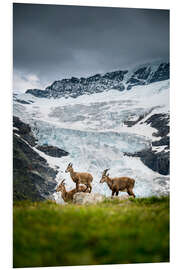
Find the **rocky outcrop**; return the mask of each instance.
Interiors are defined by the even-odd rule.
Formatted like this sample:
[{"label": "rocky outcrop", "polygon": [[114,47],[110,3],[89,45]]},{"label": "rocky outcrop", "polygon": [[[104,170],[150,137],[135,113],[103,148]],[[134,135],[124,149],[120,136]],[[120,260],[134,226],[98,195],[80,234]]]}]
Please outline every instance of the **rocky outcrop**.
[{"label": "rocky outcrop", "polygon": [[160,152],[150,151],[146,150],[139,153],[140,158],[144,164],[153,170],[163,175],[169,175],[170,171],[169,170],[170,166],[169,161],[169,152],[165,152],[165,151]]},{"label": "rocky outcrop", "polygon": [[[134,120],[128,120],[124,121],[124,125],[129,126],[127,127],[131,127],[135,125],[145,118],[146,117],[154,110],[158,108],[160,106],[155,106],[153,107],[146,112],[140,115],[139,115],[138,119]],[[141,123],[142,125],[142,122]]]},{"label": "rocky outcrop", "polygon": [[37,200],[41,200],[45,199],[54,192],[54,189],[56,185],[55,178],[57,171],[49,167],[45,159],[40,156],[33,150],[31,146],[22,139],[15,134],[13,136],[13,196],[14,200],[22,200],[26,199],[35,201]]},{"label": "rocky outcrop", "polygon": [[145,123],[149,124],[152,127],[158,130],[156,131],[158,132],[153,133],[153,136],[158,137],[164,137],[168,135],[170,131],[169,122],[169,114],[166,114],[161,113],[157,114],[154,114],[145,121]]},{"label": "rocky outcrop", "polygon": [[166,150],[169,149],[170,145],[170,137],[168,136],[164,136],[164,137],[157,141],[153,141],[152,144],[152,146],[167,146],[165,148]]},{"label": "rocky outcrop", "polygon": [[169,156],[169,152],[164,151],[158,152],[152,150],[152,148],[146,150],[144,150],[134,153],[124,153],[124,155],[134,157],[140,157],[141,161],[148,167],[154,171],[155,171],[163,175],[169,175],[170,171]]},{"label": "rocky outcrop", "polygon": [[55,146],[51,146],[44,144],[45,145],[40,145],[36,146],[37,149],[43,152],[48,155],[53,157],[57,157],[59,158],[65,156],[67,156],[69,153]]},{"label": "rocky outcrop", "polygon": [[137,152],[133,154],[129,153],[124,153],[124,155],[126,155],[134,157],[140,157],[141,161],[148,167],[154,171],[155,171],[163,175],[169,175],[170,171],[169,152],[164,151],[158,152],[151,150],[153,149],[147,149],[149,150],[145,150]]},{"label": "rocky outcrop", "polygon": [[87,193],[79,192],[81,193],[76,193],[73,197],[73,203],[82,205],[87,204],[95,204],[99,202],[101,202],[105,200],[105,196],[101,195],[103,194],[95,193]]},{"label": "rocky outcrop", "polygon": [[37,97],[41,98],[45,98],[49,97],[49,92],[47,90],[35,89],[28,89],[26,92],[26,93],[31,94]]},{"label": "rocky outcrop", "polygon": [[[148,167],[154,171],[155,171],[163,175],[168,175],[170,172],[169,166],[170,168],[169,159],[170,159],[169,154],[170,141],[169,134],[170,130],[169,123],[169,114],[162,113],[156,114],[158,113],[151,115],[147,120],[143,122],[143,119],[141,119],[141,123],[145,123],[156,129],[158,131],[151,134],[155,137],[159,138],[159,140],[152,141],[151,147],[135,153],[124,153],[124,155],[126,155],[136,157],[140,157],[141,161]],[[130,126],[135,124],[140,121],[139,120],[139,119],[135,122],[136,121],[127,122],[126,125]],[[147,117],[147,114],[144,116]]]},{"label": "rocky outcrop", "polygon": [[18,134],[18,135],[32,146],[35,146],[37,141],[34,136],[29,125],[22,122],[19,118],[14,116],[13,119],[13,132],[14,134]]},{"label": "rocky outcrop", "polygon": [[[38,154],[35,149],[36,140],[32,134],[30,126],[24,123],[18,118],[14,116],[13,121],[13,200],[24,200],[26,199],[36,201],[52,198],[52,195],[57,184],[55,180],[56,175],[58,171],[50,167],[45,159]],[[52,146],[48,146],[46,153],[50,151],[50,153],[54,154],[54,151],[58,153],[57,155],[64,153],[61,149]]]},{"label": "rocky outcrop", "polygon": [[169,63],[161,63],[154,71],[154,67],[150,65],[146,65],[136,70],[128,80],[127,83],[127,90],[129,90],[133,87],[139,85],[144,85],[160,81],[169,79]]},{"label": "rocky outcrop", "polygon": [[161,64],[160,64],[158,68],[154,73],[150,80],[150,83],[160,81],[169,79],[169,70],[170,68],[169,63],[163,63]]},{"label": "rocky outcrop", "polygon": [[132,197],[134,196],[130,196],[126,194],[121,196],[107,197],[104,196],[104,195],[97,193],[86,193],[80,192],[82,193],[76,193],[73,198],[73,203],[81,205],[90,204],[94,204],[105,201],[106,200],[110,201],[117,200],[121,201],[126,200],[127,200],[131,197],[134,198]]}]

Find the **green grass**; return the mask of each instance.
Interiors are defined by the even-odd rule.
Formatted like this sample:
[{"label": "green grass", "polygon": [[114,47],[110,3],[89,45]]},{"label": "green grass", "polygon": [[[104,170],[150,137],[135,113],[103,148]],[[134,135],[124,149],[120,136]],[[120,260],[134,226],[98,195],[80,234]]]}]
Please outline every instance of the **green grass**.
[{"label": "green grass", "polygon": [[28,267],[78,265],[107,264],[139,263],[154,262],[169,262],[169,197],[158,198],[152,197],[151,198],[133,199],[126,201],[106,201],[97,205],[79,206],[70,204],[68,205],[58,205],[50,201],[42,202],[14,202],[13,256],[13,267]]}]

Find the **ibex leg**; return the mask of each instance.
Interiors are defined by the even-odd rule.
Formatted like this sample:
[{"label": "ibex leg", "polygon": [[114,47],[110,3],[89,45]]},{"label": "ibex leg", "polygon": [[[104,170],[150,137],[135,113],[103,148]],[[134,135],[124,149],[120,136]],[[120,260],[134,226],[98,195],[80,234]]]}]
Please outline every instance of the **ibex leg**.
[{"label": "ibex leg", "polygon": [[90,187],[89,193],[91,193],[92,189],[92,187],[90,183],[89,184],[89,189]]},{"label": "ibex leg", "polygon": [[76,190],[79,191],[79,182],[76,182]]},{"label": "ibex leg", "polygon": [[113,189],[112,194],[112,198],[114,196],[115,192]]},{"label": "ibex leg", "polygon": [[135,195],[132,190],[133,189],[128,189],[127,191],[128,195],[133,196],[135,199]]}]

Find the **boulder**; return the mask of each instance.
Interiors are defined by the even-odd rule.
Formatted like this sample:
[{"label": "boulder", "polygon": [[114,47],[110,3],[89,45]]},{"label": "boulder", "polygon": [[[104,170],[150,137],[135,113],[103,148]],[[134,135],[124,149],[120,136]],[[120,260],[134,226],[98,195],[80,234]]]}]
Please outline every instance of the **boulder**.
[{"label": "boulder", "polygon": [[120,201],[124,200],[128,200],[130,198],[135,198],[132,196],[127,195],[129,194],[125,194],[121,196],[115,196],[107,198],[112,200],[117,199]]},{"label": "boulder", "polygon": [[103,202],[106,198],[109,201],[117,199],[120,201],[127,200],[131,197],[133,198],[133,196],[128,196],[130,195],[126,194],[119,196],[109,197],[105,197],[104,195],[97,193],[87,193],[79,192],[81,193],[76,193],[73,198],[73,203],[81,205],[88,204],[95,204],[99,202]]},{"label": "boulder", "polygon": [[82,205],[87,204],[94,204],[100,202],[102,202],[105,198],[106,197],[101,194],[97,193],[92,194],[94,193],[87,193],[79,192],[81,193],[76,193],[73,198],[73,203]]}]

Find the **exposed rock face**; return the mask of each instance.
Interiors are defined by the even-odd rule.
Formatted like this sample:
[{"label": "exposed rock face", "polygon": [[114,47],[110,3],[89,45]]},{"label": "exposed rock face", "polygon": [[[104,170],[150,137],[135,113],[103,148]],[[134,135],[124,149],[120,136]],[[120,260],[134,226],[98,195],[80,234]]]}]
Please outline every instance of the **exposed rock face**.
[{"label": "exposed rock face", "polygon": [[164,80],[169,79],[169,63],[164,63],[160,64],[160,65],[156,72],[155,72],[150,80],[151,84],[153,82],[161,81]]},{"label": "exposed rock face", "polygon": [[33,135],[33,134],[29,125],[22,122],[19,118],[14,116],[13,119],[13,133],[17,134],[23,139],[28,142],[31,146],[35,146],[37,141]]},{"label": "exposed rock face", "polygon": [[106,197],[102,195],[97,193],[87,193],[79,192],[81,193],[76,193],[73,198],[73,203],[78,204],[84,205],[85,204],[94,204],[98,202],[102,202],[105,198]]},{"label": "exposed rock face", "polygon": [[41,200],[45,199],[54,192],[54,189],[57,183],[53,180],[58,172],[51,168],[47,164],[46,160],[41,157],[28,145],[20,138],[14,134],[13,137],[13,194],[14,200],[21,200],[25,199],[34,200]]},{"label": "exposed rock face", "polygon": [[129,90],[133,87],[139,85],[143,85],[151,83],[169,79],[169,63],[161,63],[155,71],[154,72],[153,68],[149,65],[142,67],[135,71],[131,77],[127,82],[128,86],[127,85],[127,90]]},{"label": "exposed rock face", "polygon": [[48,97],[49,96],[49,92],[47,90],[35,89],[29,89],[25,92],[31,94],[37,97],[44,98]]},{"label": "exposed rock face", "polygon": [[148,118],[145,122],[145,123],[150,124],[150,126],[158,130],[158,132],[153,134],[154,136],[158,137],[162,137],[167,136],[170,131],[169,122],[169,115],[167,114],[158,113],[160,114],[155,114]]},{"label": "exposed rock face", "polygon": [[[169,123],[169,114],[164,114],[160,113],[158,114],[154,114],[148,118],[145,122],[147,124],[156,129],[158,131],[153,133],[154,138],[155,137],[159,137],[161,139],[154,141],[152,141],[152,146],[148,149],[143,150],[135,153],[134,154],[128,153],[124,153],[124,154],[129,156],[140,157],[141,161],[147,166],[153,170],[163,175],[168,175],[170,172],[169,156],[169,152],[170,140],[169,135],[168,135],[170,130]],[[136,122],[131,121],[131,123],[125,123],[129,126],[130,124],[131,126],[136,124],[139,120],[139,118]],[[158,147],[163,147],[162,150],[159,150]],[[141,119],[141,122],[143,122],[143,119]],[[147,115],[143,116],[146,117]]]},{"label": "exposed rock face", "polygon": [[[78,78],[74,77],[67,79],[58,80],[54,82],[44,90],[36,89],[29,89],[25,92],[41,98],[52,98],[71,97],[75,98],[81,95],[88,94],[98,93],[111,90],[112,89],[116,89],[122,91],[126,89],[129,90],[134,86],[141,85],[150,84],[150,83],[169,79],[169,63],[162,63],[154,67],[155,66],[148,64],[136,69],[133,74],[129,75],[128,70],[121,70],[110,72],[104,74],[97,74],[93,76],[86,78]],[[128,79],[124,78],[126,74]]]},{"label": "exposed rock face", "polygon": [[169,168],[170,167],[169,162],[169,152],[161,151],[163,152],[156,152],[151,149],[147,149],[149,150],[144,150],[133,154],[127,153],[124,154],[126,155],[136,157],[140,157],[140,158],[143,163],[154,171],[155,171],[163,175],[167,175],[170,173]]},{"label": "exposed rock face", "polygon": [[163,175],[168,175],[170,172],[169,152],[163,151],[159,152],[155,151],[153,151],[151,147],[150,149],[140,151],[132,154],[133,153],[125,153],[123,154],[128,156],[135,157],[140,157],[141,161],[148,167],[154,171],[155,171]]},{"label": "exposed rock face", "polygon": [[40,146],[35,147],[39,150],[50,156],[54,157],[58,157],[59,158],[63,156],[67,156],[69,153],[59,148],[54,146],[44,145],[38,145]]},{"label": "exposed rock face", "polygon": [[35,141],[36,141],[31,132],[31,128],[26,124],[22,122],[16,117],[13,120],[14,127],[13,142],[13,200],[22,200],[26,199],[36,201],[47,199],[52,195],[57,184],[55,180],[54,180],[58,171],[48,166],[47,161],[38,154],[33,148]]},{"label": "exposed rock face", "polygon": [[158,141],[154,141],[152,142],[152,146],[166,146],[165,150],[166,149],[169,149],[170,145],[170,140],[169,136],[165,136]]},{"label": "exposed rock face", "polygon": [[44,90],[36,89],[30,89],[25,92],[33,95],[37,97],[41,97],[45,98],[46,97],[50,98],[51,97],[55,98],[66,97],[71,97],[75,98],[81,95],[86,94],[90,94],[104,92],[102,91],[113,89],[117,89],[121,91],[123,91],[125,88],[122,82],[124,78],[124,75],[129,71],[117,71],[113,72],[107,73],[105,75],[97,74],[93,76],[86,78],[79,78],[73,77],[70,79],[64,79],[57,81],[53,82],[53,84],[49,86]]},{"label": "exposed rock face", "polygon": [[155,106],[153,107],[148,111],[142,114],[137,118],[139,119],[132,121],[134,120],[128,120],[124,121],[124,125],[129,126],[127,127],[131,127],[135,125],[141,121],[142,120],[154,110],[158,108],[158,106]]},{"label": "exposed rock face", "polygon": [[149,67],[143,67],[134,72],[134,74],[132,76],[127,82],[128,85],[127,90],[129,90],[134,86],[140,85],[144,85],[148,83],[148,81],[147,81],[149,76],[151,72],[151,67],[147,66]]}]

